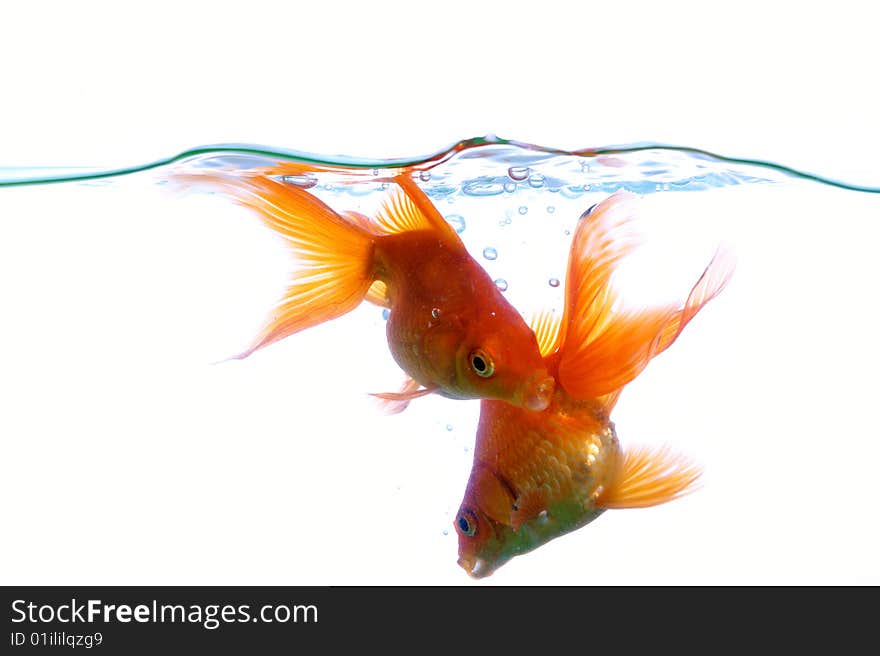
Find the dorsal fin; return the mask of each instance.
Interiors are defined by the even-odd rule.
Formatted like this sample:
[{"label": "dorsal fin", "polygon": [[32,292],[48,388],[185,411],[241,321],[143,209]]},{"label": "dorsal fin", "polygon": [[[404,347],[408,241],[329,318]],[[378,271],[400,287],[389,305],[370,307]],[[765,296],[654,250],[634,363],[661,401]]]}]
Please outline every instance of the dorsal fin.
[{"label": "dorsal fin", "polygon": [[696,483],[702,472],[699,466],[685,456],[673,452],[665,445],[659,448],[637,447],[626,450],[623,465],[617,476],[600,494],[596,501],[597,508],[613,509],[648,507],[668,502],[694,491],[697,487]]},{"label": "dorsal fin", "polygon": [[377,213],[375,222],[385,234],[393,234],[417,230],[434,230],[444,237],[459,242],[460,240],[454,229],[441,215],[422,189],[415,183],[410,174],[403,174],[393,177],[397,187],[391,188],[388,195]]}]

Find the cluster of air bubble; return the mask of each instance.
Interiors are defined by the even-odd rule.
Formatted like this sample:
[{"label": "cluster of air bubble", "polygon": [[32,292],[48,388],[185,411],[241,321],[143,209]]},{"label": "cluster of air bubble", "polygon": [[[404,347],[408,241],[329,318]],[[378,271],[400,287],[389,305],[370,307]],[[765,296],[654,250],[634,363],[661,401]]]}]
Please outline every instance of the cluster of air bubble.
[{"label": "cluster of air bubble", "polygon": [[[483,263],[498,289],[512,301],[525,288],[533,288],[538,282],[516,278],[526,260],[534,267],[532,251],[519,240],[511,250],[509,241],[531,234],[529,238],[547,242],[546,234],[559,232],[554,244],[541,243],[541,248],[565,254],[570,243],[571,230],[586,203],[595,195],[606,195],[625,188],[636,193],[653,193],[678,190],[694,190],[760,180],[736,171],[723,169],[714,162],[691,155],[649,150],[591,156],[568,155],[496,145],[461,152],[442,162],[424,162],[412,168],[412,175],[457,234],[461,235],[467,246]],[[380,167],[355,172],[336,171],[285,176],[283,181],[308,189],[319,195],[345,195],[361,198],[383,192],[393,186]],[[554,290],[555,298],[561,293],[560,270],[550,271],[545,263],[544,290]],[[477,208],[467,199],[493,198],[492,202]],[[490,233],[488,219],[503,232]],[[386,321],[390,315],[386,308],[381,314]],[[340,200],[324,197],[328,202],[338,204]],[[500,250],[505,250],[505,258],[499,259]],[[535,229],[546,231],[535,237]],[[557,261],[548,264],[557,269]]]}]

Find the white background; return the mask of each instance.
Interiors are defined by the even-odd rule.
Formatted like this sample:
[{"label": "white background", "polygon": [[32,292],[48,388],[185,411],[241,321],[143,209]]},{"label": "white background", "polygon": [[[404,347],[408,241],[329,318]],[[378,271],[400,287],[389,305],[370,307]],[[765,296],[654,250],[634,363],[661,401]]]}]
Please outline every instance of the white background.
[{"label": "white background", "polygon": [[[478,404],[427,398],[391,419],[377,414],[362,393],[399,385],[372,307],[298,336],[242,362],[210,366],[246,341],[283,281],[284,254],[242,214],[206,198],[170,201],[139,178],[109,186],[0,189],[0,583],[203,584],[841,583],[879,583],[877,383],[878,198],[808,186],[728,195],[706,211],[728,230],[742,258],[734,282],[626,392],[614,414],[622,441],[668,441],[706,465],[704,489],[685,500],[652,510],[609,512],[590,526],[511,562],[485,582],[472,583],[456,565],[452,519],[466,480]],[[488,134],[575,149],[645,140],[696,146],[730,155],[764,158],[858,183],[878,183],[877,24],[868,3],[837,3],[816,12],[795,3],[634,3],[355,3],[150,3],[141,6],[82,3],[6,9],[0,29],[0,61],[5,62],[0,105],[0,166],[124,166],[143,163],[203,144],[236,142],[373,158],[423,155],[463,138]]]}]

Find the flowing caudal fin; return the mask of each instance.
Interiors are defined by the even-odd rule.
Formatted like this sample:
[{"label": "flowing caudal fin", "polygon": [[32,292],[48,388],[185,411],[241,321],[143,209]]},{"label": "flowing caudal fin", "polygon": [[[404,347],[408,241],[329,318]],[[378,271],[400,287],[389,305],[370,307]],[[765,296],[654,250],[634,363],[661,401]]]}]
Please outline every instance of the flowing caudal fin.
[{"label": "flowing caudal fin", "polygon": [[726,286],[730,280],[735,269],[735,258],[731,250],[726,245],[721,245],[697,282],[692,289],[682,309],[674,315],[668,323],[664,326],[658,341],[654,355],[658,354],[667,348],[675,341],[689,321],[711,300],[717,296]]},{"label": "flowing caudal fin", "polygon": [[616,295],[610,284],[611,276],[621,261],[642,243],[636,228],[635,195],[618,191],[604,200],[581,217],[574,235],[570,252],[565,291],[566,296],[560,336],[559,384],[574,398],[597,398],[614,392],[632,380],[646,365],[660,329],[669,321],[675,310],[671,307],[639,311],[615,311]]},{"label": "flowing caudal fin", "polygon": [[[609,412],[616,401],[620,390],[643,370],[652,358],[672,344],[689,321],[724,288],[733,272],[733,256],[725,249],[719,250],[690,293],[683,307],[665,306],[631,309],[616,309],[617,295],[610,285],[610,278],[619,261],[639,244],[628,229],[633,218],[633,208],[622,200],[615,202],[616,194],[598,206],[586,220],[579,224],[572,248],[566,285],[566,316],[562,317],[564,334],[559,364],[559,383],[575,398],[603,398]],[[609,204],[609,211],[604,211],[604,204]]]},{"label": "flowing caudal fin", "polygon": [[654,506],[671,501],[696,490],[701,468],[685,456],[672,452],[666,445],[659,448],[639,447],[628,449],[625,453],[624,462],[619,473],[609,486],[600,493],[596,501],[597,507],[610,509],[637,508]]},{"label": "flowing caudal fin", "polygon": [[183,173],[173,176],[173,182],[184,186],[208,188],[230,197],[239,204],[254,211],[267,227],[283,238],[298,264],[283,298],[276,305],[251,345],[232,359],[242,359],[257,350],[299,331],[338,317],[352,310],[363,301],[373,281],[373,258],[375,234],[370,232],[363,217],[342,217],[313,195],[295,186],[253,173],[238,174],[206,171],[194,173]]}]

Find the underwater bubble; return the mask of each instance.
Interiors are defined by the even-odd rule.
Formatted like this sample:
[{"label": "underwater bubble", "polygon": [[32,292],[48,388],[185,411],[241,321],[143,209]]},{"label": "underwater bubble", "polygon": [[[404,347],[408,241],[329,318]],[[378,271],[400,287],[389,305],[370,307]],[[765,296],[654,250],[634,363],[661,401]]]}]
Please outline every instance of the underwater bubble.
[{"label": "underwater bubble", "polygon": [[529,176],[530,171],[528,167],[510,167],[508,170],[508,175],[512,180],[517,181],[522,181],[526,180]]},{"label": "underwater bubble", "polygon": [[512,182],[506,182],[503,186],[504,191],[510,193],[514,192],[517,188],[517,187],[516,183]]},{"label": "underwater bubble", "polygon": [[467,182],[462,185],[462,194],[472,196],[487,196],[502,194],[504,190],[504,186],[493,177],[484,176]]},{"label": "underwater bubble", "polygon": [[519,215],[523,215],[527,214],[528,210],[528,206],[520,206],[518,209]]},{"label": "underwater bubble", "polygon": [[442,533],[444,536],[448,536],[449,532],[448,530],[444,529],[442,532]]},{"label": "underwater bubble", "polygon": [[312,175],[297,175],[293,176],[287,175],[289,176],[282,176],[281,179],[284,183],[295,185],[304,189],[312,188],[318,184],[317,178]]},{"label": "underwater bubble", "polygon": [[328,182],[323,185],[323,188],[328,191],[332,191],[334,190],[334,186],[333,184]]},{"label": "underwater bubble", "polygon": [[570,236],[571,233],[569,229],[565,229],[564,232],[564,233],[566,236]]},{"label": "underwater bubble", "polygon": [[423,182],[428,182],[431,178],[431,173],[428,171],[424,171],[420,172],[419,177]]},{"label": "underwater bubble", "polygon": [[465,219],[461,216],[457,214],[453,214],[445,217],[445,219],[454,229],[456,233],[460,234],[466,229],[466,224]]},{"label": "underwater bubble", "polygon": [[435,200],[446,199],[450,202],[454,202],[454,195],[458,190],[457,186],[451,185],[438,184],[425,190],[428,196]]},{"label": "underwater bubble", "polygon": [[374,168],[372,171],[372,175],[374,176],[378,176],[379,174],[379,169]]},{"label": "underwater bubble", "polygon": [[441,313],[439,308],[435,307],[431,309],[431,314],[434,319],[438,319],[439,318]]},{"label": "underwater bubble", "polygon": [[503,292],[508,289],[508,284],[506,280],[502,278],[494,279],[494,283],[499,290]]},{"label": "underwater bubble", "polygon": [[546,206],[546,211],[551,214],[555,212],[555,206],[550,205],[552,206]]},{"label": "underwater bubble", "polygon": [[388,319],[390,315],[390,310],[386,308],[382,310],[382,316],[384,320]]},{"label": "underwater bubble", "polygon": [[538,173],[534,173],[529,178],[529,185],[534,188],[539,188],[543,186],[545,180],[544,176]]},{"label": "underwater bubble", "polygon": [[451,424],[447,424],[446,426],[446,430],[448,431],[452,431],[453,430],[453,426]]},{"label": "underwater bubble", "polygon": [[583,188],[579,185],[575,186],[565,186],[561,188],[561,194],[565,197],[570,199],[574,199],[580,197],[584,192]]},{"label": "underwater bubble", "polygon": [[560,280],[556,278],[552,278],[548,281],[550,286],[555,288],[559,286],[560,284]]},{"label": "underwater bubble", "polygon": [[488,260],[495,260],[497,257],[497,252],[495,248],[491,247],[485,247],[482,253],[484,258]]}]

